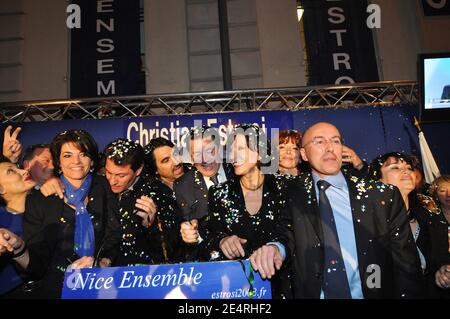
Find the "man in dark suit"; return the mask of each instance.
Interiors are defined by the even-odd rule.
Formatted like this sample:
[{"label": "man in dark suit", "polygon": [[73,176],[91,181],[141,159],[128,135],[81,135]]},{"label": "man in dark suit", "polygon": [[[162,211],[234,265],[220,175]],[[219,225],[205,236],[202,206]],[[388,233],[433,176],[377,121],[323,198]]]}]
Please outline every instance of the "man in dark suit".
[{"label": "man in dark suit", "polygon": [[184,221],[181,225],[181,233],[184,242],[191,245],[190,254],[186,258],[187,260],[204,259],[208,259],[206,255],[202,257],[197,254],[201,250],[197,245],[201,243],[206,237],[206,225],[208,214],[208,189],[212,186],[225,182],[234,176],[234,172],[232,167],[222,162],[220,151],[220,139],[217,129],[206,126],[192,128],[189,139],[186,146],[190,153],[194,169],[185,173],[182,177],[175,181],[174,186],[174,191],[181,214]]},{"label": "man in dark suit", "polygon": [[419,259],[407,218],[407,214],[399,191],[395,187],[353,176],[343,174],[341,170],[342,162],[342,141],[338,128],[328,123],[317,123],[309,128],[304,134],[301,151],[302,158],[310,164],[312,171],[293,181],[287,195],[288,200],[273,242],[269,243],[255,251],[250,258],[254,268],[260,272],[261,276],[270,278],[284,261],[292,263],[292,285],[295,298],[324,298],[328,299],[355,298],[411,298],[420,296],[421,290]]},{"label": "man in dark suit", "polygon": [[140,144],[120,137],[107,145],[103,153],[105,157],[105,175],[113,192],[117,195],[119,207],[118,216],[122,233],[122,239],[115,265],[120,266],[142,264],[158,264],[178,261],[178,245],[181,239],[179,233],[177,217],[175,211],[176,204],[173,196],[173,192],[154,176],[145,173],[144,168],[145,152]]},{"label": "man in dark suit", "polygon": [[443,89],[442,95],[441,98],[443,100],[450,100],[450,85],[446,85]]}]

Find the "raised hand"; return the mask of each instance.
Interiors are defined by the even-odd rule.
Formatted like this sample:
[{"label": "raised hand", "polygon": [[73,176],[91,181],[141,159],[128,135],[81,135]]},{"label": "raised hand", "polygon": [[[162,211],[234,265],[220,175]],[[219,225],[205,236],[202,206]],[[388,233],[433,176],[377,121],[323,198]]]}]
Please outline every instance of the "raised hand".
[{"label": "raised hand", "polygon": [[14,233],[4,228],[0,228],[0,256],[2,253],[9,252],[13,252],[18,249],[22,247],[24,243],[22,239]]},{"label": "raised hand", "polygon": [[137,199],[136,202],[135,207],[139,209],[137,213],[138,217],[139,216],[143,219],[142,221],[142,225],[146,228],[150,227],[152,224],[155,218],[157,210],[157,206],[151,198],[147,196],[141,196],[141,198]]},{"label": "raised hand", "polygon": [[62,182],[59,178],[55,177],[52,177],[46,181],[40,188],[41,193],[46,197],[50,196],[51,195],[56,195],[61,199],[65,198],[64,197],[64,186]]},{"label": "raised hand", "polygon": [[4,134],[3,147],[3,155],[7,158],[13,163],[17,163],[18,160],[20,156],[22,149],[21,143],[20,142],[17,138],[17,137],[21,130],[21,127],[17,127],[11,134],[12,126],[8,126],[5,130]]},{"label": "raised hand", "polygon": [[363,165],[363,162],[354,150],[349,147],[344,145],[343,147],[342,154],[342,160],[343,162],[351,164],[355,169],[361,169]]},{"label": "raised hand", "polygon": [[72,269],[90,268],[93,267],[94,259],[93,257],[89,256],[86,256],[82,257],[73,262],[69,267]]},{"label": "raised hand", "polygon": [[450,286],[450,265],[444,265],[440,267],[440,269],[436,272],[435,277],[435,281],[437,286],[443,289],[448,289]]},{"label": "raised hand", "polygon": [[198,225],[198,221],[195,219],[192,220],[183,222],[180,227],[180,231],[182,238],[184,242],[190,244],[194,244],[198,243],[199,239]]}]

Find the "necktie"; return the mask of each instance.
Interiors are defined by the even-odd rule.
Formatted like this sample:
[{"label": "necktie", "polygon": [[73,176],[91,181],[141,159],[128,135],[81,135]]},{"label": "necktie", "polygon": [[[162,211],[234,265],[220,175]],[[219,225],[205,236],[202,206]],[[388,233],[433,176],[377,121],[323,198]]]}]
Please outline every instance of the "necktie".
[{"label": "necktie", "polygon": [[324,272],[322,288],[323,290],[325,299],[351,299],[350,289],[343,260],[337,231],[333,213],[331,206],[325,191],[331,185],[327,182],[323,180],[319,180],[317,184],[319,191],[319,206],[324,238]]},{"label": "necktie", "polygon": [[218,179],[218,174],[216,174],[210,177],[210,181],[213,182],[214,186],[217,186],[219,184]]}]

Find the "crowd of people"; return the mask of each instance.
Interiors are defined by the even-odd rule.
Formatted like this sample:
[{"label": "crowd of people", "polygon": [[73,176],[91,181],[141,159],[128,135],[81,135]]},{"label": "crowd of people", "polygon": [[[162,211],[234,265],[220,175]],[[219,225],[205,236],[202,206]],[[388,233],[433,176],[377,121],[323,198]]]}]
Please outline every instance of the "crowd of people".
[{"label": "crowd of people", "polygon": [[93,137],[87,131],[72,129],[56,135],[50,143],[33,145],[22,151],[18,128],[7,127],[4,133],[3,153],[0,162],[0,298],[60,298],[65,271],[70,268],[102,267],[249,259],[255,271],[271,282],[273,298],[369,299],[374,298],[450,298],[450,175],[438,177],[431,185],[425,185],[419,162],[413,155],[394,152],[381,155],[366,164],[351,147],[345,145],[338,129],[332,123],[315,123],[301,134],[294,130],[281,131],[273,145],[258,126],[241,124],[229,132],[226,148],[222,148],[217,130],[204,126],[191,129],[185,147],[190,156],[190,163],[182,163],[179,149],[170,141],[161,137],[153,139],[144,147],[135,142],[120,138],[111,142],[100,153]]}]

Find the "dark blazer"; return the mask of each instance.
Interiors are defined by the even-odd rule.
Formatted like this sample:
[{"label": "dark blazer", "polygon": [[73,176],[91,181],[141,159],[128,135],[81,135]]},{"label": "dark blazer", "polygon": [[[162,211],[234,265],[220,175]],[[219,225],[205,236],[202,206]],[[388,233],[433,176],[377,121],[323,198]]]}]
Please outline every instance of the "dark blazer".
[{"label": "dark blazer", "polygon": [[[157,264],[172,262],[177,262],[179,258],[178,248],[180,240],[179,222],[178,218],[176,201],[172,190],[158,179],[150,176],[142,176],[132,187],[123,192],[118,196],[119,200],[119,217],[122,234],[122,240],[120,244],[120,253],[114,265]],[[142,227],[142,218],[136,214],[138,210],[135,206],[136,200],[144,195],[151,197],[157,206],[157,214],[155,220],[149,228]]]},{"label": "dark blazer", "polygon": [[[175,181],[173,188],[175,194],[180,216],[180,220],[187,221],[194,219],[198,219],[198,230],[200,235],[204,240],[207,236],[208,206],[208,188],[201,173],[194,168]],[[204,242],[199,245],[191,245],[183,244],[181,251],[182,259],[189,261],[204,259],[198,254],[202,251]],[[233,166],[226,163],[222,163],[227,179],[227,180],[231,180],[235,178]]]},{"label": "dark blazer", "polygon": [[[56,196],[45,197],[38,191],[34,191],[27,198],[23,224],[24,234],[30,253],[30,261],[26,270],[33,278],[41,279],[41,289],[35,293],[37,297],[46,298],[59,298],[63,282],[64,272],[68,265],[78,258],[74,253],[74,237],[75,211]],[[104,257],[114,260],[118,250],[118,245],[121,239],[120,228],[117,218],[117,200],[112,192],[106,178],[94,175],[88,196],[89,200],[87,208],[93,223],[95,239],[95,253],[94,257],[98,260]]]},{"label": "dark blazer", "polygon": [[[182,218],[183,220],[200,219],[208,215],[208,188],[201,173],[197,169],[193,168],[178,179],[175,182],[173,187]],[[233,166],[226,163],[222,163],[228,181],[235,178]]]},{"label": "dark blazer", "polygon": [[[419,259],[407,218],[407,216],[401,195],[397,188],[372,181],[365,180],[354,176],[346,176],[352,210],[362,290],[365,298],[386,298],[415,297],[420,296],[422,287]],[[293,269],[292,274],[293,293],[295,298],[319,298],[322,284],[322,274],[324,270],[323,234],[312,174],[304,174],[298,179],[292,181],[288,188],[286,208],[282,212],[280,223],[277,232],[277,240],[285,246],[287,255],[291,260]],[[370,265],[379,265],[381,272],[381,288],[369,288],[366,283],[373,281],[369,277],[372,273]]]},{"label": "dark blazer", "polygon": [[[439,214],[434,214],[430,216],[430,229],[432,244],[432,264],[434,267],[430,272],[430,276],[434,277],[436,272],[441,266],[450,264],[450,255],[448,235],[448,229],[449,225],[445,217],[441,211]],[[439,297],[443,299],[450,299],[450,289],[442,289],[434,285],[436,293],[433,297]]]},{"label": "dark blazer", "polygon": [[436,270],[442,266],[450,264],[450,250],[448,238],[448,230],[449,224],[441,212],[440,214],[433,216],[433,220],[431,226],[431,231],[433,246],[433,256],[436,266]]}]

